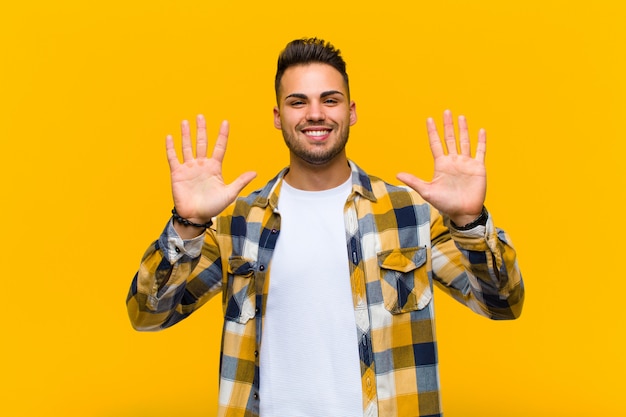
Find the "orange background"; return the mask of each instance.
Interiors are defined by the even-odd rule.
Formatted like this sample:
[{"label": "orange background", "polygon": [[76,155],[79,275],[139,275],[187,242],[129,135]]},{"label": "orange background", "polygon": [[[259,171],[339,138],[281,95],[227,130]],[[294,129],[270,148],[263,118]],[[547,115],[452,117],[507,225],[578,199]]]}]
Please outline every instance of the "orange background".
[{"label": "orange background", "polygon": [[478,317],[438,292],[437,305],[443,399],[446,417],[556,416],[623,415],[626,411],[623,389],[626,372],[621,229],[624,225],[626,86],[626,6],[607,0],[584,3],[549,1],[295,2],[278,0],[269,3],[218,1],[15,2],[4,6],[0,18],[0,138],[2,145],[2,287],[3,312],[1,416],[198,416],[215,414],[221,320],[219,300],[214,300],[190,319],[162,333],[147,334],[131,330],[123,302],[142,253],[165,225],[172,204],[164,148],[165,134],[178,134],[179,120],[204,113],[215,134],[222,119],[231,120],[231,140],[224,173],[229,180],[248,168],[260,174],[250,187],[258,187],[288,161],[280,133],[272,125],[274,65],[278,53],[290,39],[314,35],[330,40],[344,52],[359,117],[349,144],[349,156],[367,170],[395,183],[395,172],[408,171],[429,179],[432,169],[424,122],[429,115],[440,121],[444,108],[467,115],[473,134],[482,126],[488,131],[488,202],[497,224],[509,231],[517,248],[527,290],[526,310],[517,322],[494,322]]}]

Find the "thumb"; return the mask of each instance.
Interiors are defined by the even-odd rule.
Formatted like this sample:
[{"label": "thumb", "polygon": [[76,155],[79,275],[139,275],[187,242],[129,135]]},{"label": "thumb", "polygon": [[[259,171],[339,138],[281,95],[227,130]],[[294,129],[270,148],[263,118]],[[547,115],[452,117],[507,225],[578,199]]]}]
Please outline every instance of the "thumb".
[{"label": "thumb", "polygon": [[396,177],[399,180],[404,183],[417,192],[425,199],[427,199],[428,192],[430,183],[422,180],[411,174],[407,173],[398,173]]},{"label": "thumb", "polygon": [[257,176],[256,172],[250,171],[242,174],[229,185],[228,184],[228,188],[234,191],[234,195],[236,196]]}]

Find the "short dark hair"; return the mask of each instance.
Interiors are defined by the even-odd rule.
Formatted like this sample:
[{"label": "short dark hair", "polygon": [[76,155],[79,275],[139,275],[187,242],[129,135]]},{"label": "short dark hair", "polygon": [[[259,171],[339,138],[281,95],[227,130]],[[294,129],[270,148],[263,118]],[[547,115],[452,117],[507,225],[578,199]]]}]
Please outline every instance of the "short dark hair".
[{"label": "short dark hair", "polygon": [[315,37],[309,38],[296,39],[288,43],[285,48],[280,54],[278,58],[276,75],[275,76],[275,91],[277,98],[282,77],[285,71],[290,67],[298,65],[304,65],[312,63],[317,63],[328,64],[337,70],[343,77],[349,98],[349,82],[348,75],[346,71],[346,63],[341,55],[340,50],[335,48],[332,44],[321,39]]}]

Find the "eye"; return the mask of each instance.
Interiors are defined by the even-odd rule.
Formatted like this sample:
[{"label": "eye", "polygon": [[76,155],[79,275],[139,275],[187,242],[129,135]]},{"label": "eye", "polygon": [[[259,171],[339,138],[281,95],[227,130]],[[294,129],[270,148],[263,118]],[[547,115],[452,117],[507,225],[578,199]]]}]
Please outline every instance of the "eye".
[{"label": "eye", "polygon": [[296,100],[289,102],[289,104],[292,107],[301,107],[305,105],[305,102],[302,100]]}]

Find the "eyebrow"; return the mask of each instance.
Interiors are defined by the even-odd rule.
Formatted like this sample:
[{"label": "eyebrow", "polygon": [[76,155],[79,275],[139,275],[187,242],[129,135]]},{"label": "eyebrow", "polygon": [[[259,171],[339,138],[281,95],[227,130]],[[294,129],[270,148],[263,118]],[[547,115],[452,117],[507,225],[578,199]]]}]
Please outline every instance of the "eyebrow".
[{"label": "eyebrow", "polygon": [[344,95],[342,92],[335,90],[329,90],[331,91],[326,91],[321,94],[320,97],[321,98],[323,98],[332,95],[338,94],[343,96]]},{"label": "eyebrow", "polygon": [[[335,90],[328,90],[330,91],[325,91],[320,94],[320,98],[325,98],[325,97],[337,94],[344,96],[344,95],[341,91]],[[308,99],[308,96],[304,94],[300,93],[292,93],[285,97],[285,100],[291,98]]]}]

